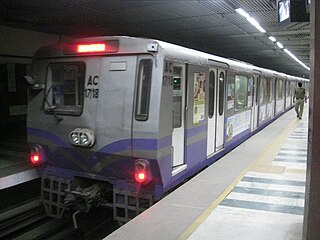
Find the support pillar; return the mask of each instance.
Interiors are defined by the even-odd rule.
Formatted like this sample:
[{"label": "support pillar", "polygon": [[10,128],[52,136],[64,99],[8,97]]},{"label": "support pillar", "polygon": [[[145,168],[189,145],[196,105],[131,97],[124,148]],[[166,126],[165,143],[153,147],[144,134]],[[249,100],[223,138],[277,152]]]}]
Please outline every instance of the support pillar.
[{"label": "support pillar", "polygon": [[311,49],[310,60],[311,68],[310,77],[309,121],[309,129],[308,150],[307,167],[306,190],[304,219],[303,234],[303,240],[320,240],[320,0],[311,0],[311,16],[310,20],[311,26]]}]

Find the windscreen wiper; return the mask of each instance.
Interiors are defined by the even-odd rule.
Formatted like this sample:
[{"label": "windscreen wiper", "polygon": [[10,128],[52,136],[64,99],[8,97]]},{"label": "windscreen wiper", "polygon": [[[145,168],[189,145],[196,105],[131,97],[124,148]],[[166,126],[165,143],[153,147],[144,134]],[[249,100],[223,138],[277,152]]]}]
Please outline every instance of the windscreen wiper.
[{"label": "windscreen wiper", "polygon": [[63,120],[62,116],[58,115],[55,110],[56,108],[56,106],[55,105],[51,105],[49,101],[48,102],[48,98],[50,91],[52,91],[53,86],[52,84],[46,93],[43,101],[42,107],[42,111],[45,107],[45,103],[47,103],[48,107],[48,109],[46,110],[48,110],[53,113],[53,114],[55,117],[59,122]]},{"label": "windscreen wiper", "polygon": [[52,84],[46,93],[44,98],[43,101],[42,105],[41,110],[43,110],[45,106],[45,103],[47,103],[49,107],[49,109],[52,109],[53,111],[53,106],[49,103],[48,99],[47,99],[49,94],[53,87]]}]

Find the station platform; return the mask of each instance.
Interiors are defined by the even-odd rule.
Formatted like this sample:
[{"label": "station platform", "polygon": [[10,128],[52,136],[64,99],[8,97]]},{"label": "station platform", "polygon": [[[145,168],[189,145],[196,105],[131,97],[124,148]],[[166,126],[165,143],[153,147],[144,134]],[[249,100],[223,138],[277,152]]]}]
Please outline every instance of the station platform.
[{"label": "station platform", "polygon": [[11,187],[39,178],[39,175],[36,169],[31,167],[28,162],[28,154],[27,145],[26,141],[19,139],[11,139],[4,141],[0,142],[0,190],[2,190]]},{"label": "station platform", "polygon": [[308,118],[308,105],[306,105],[302,121],[298,119],[293,109],[283,115],[275,121],[222,158],[129,222],[105,238],[105,240],[125,239],[136,240],[144,239],[151,240],[182,240],[186,239],[195,240],[213,239],[218,240],[298,240],[302,239],[307,156]]}]

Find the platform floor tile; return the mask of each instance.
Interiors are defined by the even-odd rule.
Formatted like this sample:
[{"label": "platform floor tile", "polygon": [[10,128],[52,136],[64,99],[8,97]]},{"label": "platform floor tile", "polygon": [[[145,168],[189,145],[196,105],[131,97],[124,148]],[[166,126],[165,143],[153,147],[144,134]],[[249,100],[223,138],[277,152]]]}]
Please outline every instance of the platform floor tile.
[{"label": "platform floor tile", "polygon": [[307,156],[307,137],[308,131],[306,121],[301,121],[280,149],[272,161],[267,159],[273,153],[268,153],[251,168],[234,188],[188,238],[190,240],[214,239],[217,240],[257,240],[298,240],[302,239],[302,234],[305,194],[305,187]]}]

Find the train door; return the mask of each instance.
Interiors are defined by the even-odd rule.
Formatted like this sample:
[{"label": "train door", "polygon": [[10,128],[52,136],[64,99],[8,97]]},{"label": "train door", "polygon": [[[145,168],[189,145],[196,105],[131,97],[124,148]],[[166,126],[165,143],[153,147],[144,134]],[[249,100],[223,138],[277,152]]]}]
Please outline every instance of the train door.
[{"label": "train door", "polygon": [[279,79],[275,77],[273,77],[270,84],[270,101],[272,105],[273,108],[271,112],[272,113],[271,118],[272,119],[276,116],[277,106],[277,87],[279,83]]},{"label": "train door", "polygon": [[258,89],[259,84],[258,84],[260,76],[258,75],[254,75],[253,82],[253,89],[254,87],[253,96],[252,114],[251,125],[251,130],[253,130],[257,128],[258,124],[258,95],[259,87]]},{"label": "train door", "polygon": [[223,148],[224,134],[224,107],[225,89],[226,71],[222,69],[210,69],[209,78],[209,96],[208,119],[207,144],[207,156],[208,156],[219,150]]},{"label": "train door", "polygon": [[218,69],[218,73],[217,98],[217,105],[216,124],[216,145],[215,143],[216,150],[223,148],[224,134],[224,115],[225,91],[226,71],[227,70]]},{"label": "train door", "polygon": [[208,117],[207,138],[207,157],[215,152],[215,145],[216,127],[215,129],[216,123],[216,118],[217,98],[216,99],[217,94],[216,92],[217,86],[216,76],[217,74],[217,70],[215,70],[211,69],[209,73],[209,96],[208,113]]},{"label": "train door", "polygon": [[174,64],[173,69],[173,131],[172,135],[173,157],[173,168],[184,164],[184,131],[185,125],[184,121],[185,117],[184,118],[185,112],[185,72],[185,64]]},{"label": "train door", "polygon": [[[104,138],[102,141],[106,142],[116,142],[122,139],[131,139],[133,135],[132,129],[139,129],[140,124],[145,126],[143,117],[138,121],[132,122],[133,105],[132,100],[134,97],[135,81],[131,81],[131,79],[135,79],[136,74],[137,56],[124,56],[118,57],[114,56],[114,57],[101,58],[101,63],[100,76],[94,76],[90,77],[85,90],[86,98],[93,100],[99,98],[97,123],[104,132],[106,134],[100,134],[99,137]],[[142,77],[138,80],[146,79],[144,83],[146,86],[151,80],[151,76],[150,72],[152,68],[151,59],[145,57],[140,59],[139,60],[139,75]],[[96,68],[97,64],[88,58],[87,63]],[[136,119],[141,116],[142,116],[145,111],[141,106],[139,111],[143,114],[137,114]],[[88,113],[93,114],[92,110],[89,105],[90,112]],[[146,88],[141,91],[148,91],[148,88]],[[141,98],[141,103],[146,100]],[[87,116],[88,120],[92,116]],[[94,69],[87,68],[91,71]],[[87,95],[87,87],[89,91]],[[133,128],[133,124],[137,125]]]},{"label": "train door", "polygon": [[273,95],[274,105],[273,103],[274,107],[274,116],[276,116],[278,111],[278,105],[277,107],[278,100],[280,96],[279,97],[279,93],[278,91],[280,83],[280,79],[278,78],[273,78],[275,79],[274,82],[274,88]]}]

